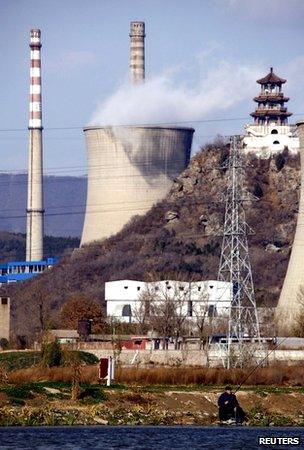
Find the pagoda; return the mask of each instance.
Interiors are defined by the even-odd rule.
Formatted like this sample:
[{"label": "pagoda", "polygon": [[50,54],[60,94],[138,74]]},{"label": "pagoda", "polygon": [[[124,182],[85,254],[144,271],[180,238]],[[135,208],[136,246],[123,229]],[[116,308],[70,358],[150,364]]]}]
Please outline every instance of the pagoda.
[{"label": "pagoda", "polygon": [[283,150],[286,146],[293,152],[297,152],[299,148],[299,143],[296,131],[296,126],[288,124],[288,118],[292,115],[284,104],[290,100],[282,91],[282,85],[286,83],[286,79],[284,79],[275,74],[271,66],[269,73],[264,77],[256,81],[260,86],[260,94],[253,99],[257,104],[255,111],[250,114],[254,119],[254,123],[245,126],[246,134],[244,138],[244,142],[246,151],[253,151],[261,155],[267,157],[271,154]]},{"label": "pagoda", "polygon": [[266,125],[270,123],[274,123],[280,125],[284,125],[288,123],[288,117],[292,115],[283,104],[289,100],[289,98],[284,96],[282,89],[282,85],[286,83],[286,79],[281,78],[274,73],[272,66],[269,73],[263,78],[257,80],[257,83],[261,85],[261,90],[259,96],[255,97],[254,100],[258,105],[255,111],[251,115],[254,119],[255,124]]}]

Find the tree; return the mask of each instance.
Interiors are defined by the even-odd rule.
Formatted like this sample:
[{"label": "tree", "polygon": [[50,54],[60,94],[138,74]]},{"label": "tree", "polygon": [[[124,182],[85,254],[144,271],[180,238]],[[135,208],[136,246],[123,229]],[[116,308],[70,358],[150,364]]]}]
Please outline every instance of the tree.
[{"label": "tree", "polygon": [[[195,318],[195,324],[196,332],[199,338],[199,349],[201,350],[205,345],[211,332],[212,326],[212,321],[213,317],[208,317],[209,305],[209,296],[207,292],[203,291],[196,300],[192,309],[192,313]],[[192,288],[194,287],[192,284]]]},{"label": "tree", "polygon": [[77,295],[77,296],[70,298],[68,302],[62,307],[61,312],[61,322],[62,326],[71,329],[77,329],[79,320],[92,319],[93,321],[93,332],[98,333],[102,333],[105,329],[105,322],[103,313],[100,305],[95,301],[86,297],[81,295]]},{"label": "tree", "polygon": [[134,315],[141,328],[146,330],[151,329],[163,338],[163,348],[167,346],[166,338],[174,337],[175,347],[178,348],[180,338],[185,331],[188,314],[189,289],[187,284],[178,281],[168,282],[170,281],[163,282],[156,281],[146,284],[146,289],[142,292],[138,306],[135,308]]}]

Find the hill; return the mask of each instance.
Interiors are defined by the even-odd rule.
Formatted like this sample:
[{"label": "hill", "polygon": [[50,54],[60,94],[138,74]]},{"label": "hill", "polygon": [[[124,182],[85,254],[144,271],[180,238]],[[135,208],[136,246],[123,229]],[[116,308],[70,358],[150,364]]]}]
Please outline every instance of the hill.
[{"label": "hill", "polygon": [[[207,145],[191,161],[189,166],[175,181],[168,197],[153,207],[146,215],[133,218],[120,233],[108,239],[85,246],[64,259],[57,267],[31,281],[9,287],[8,292],[12,299],[13,323],[14,333],[26,336],[31,340],[35,328],[39,330],[48,323],[59,327],[58,310],[70,297],[78,293],[97,300],[104,305],[104,281],[127,279],[149,280],[152,274],[160,279],[172,278],[201,280],[216,279],[217,275],[221,245],[221,228],[223,223],[225,204],[219,199],[225,192],[227,173],[224,166],[228,153],[227,145]],[[282,154],[263,160],[253,156],[246,157],[246,184],[249,199],[246,203],[247,220],[254,233],[248,237],[258,304],[276,305],[286,270],[295,228],[300,180],[298,157],[290,155],[287,150]],[[31,316],[31,323],[24,319]]]},{"label": "hill", "polygon": [[[0,231],[0,263],[3,263],[11,261],[19,261],[25,259],[26,247],[26,235],[21,233],[12,233]],[[44,236],[44,254],[45,258],[52,256],[56,256],[61,257],[64,253],[69,252],[78,247],[80,241],[78,238],[64,237]]]},{"label": "hill", "polygon": [[[81,236],[84,216],[84,210],[86,199],[86,177],[59,176],[44,176],[45,223],[45,233],[50,236],[77,237]],[[1,220],[0,229],[14,233],[25,233],[26,223],[27,179],[27,174],[0,174],[0,183],[5,189],[5,195],[0,195],[0,200]]]}]

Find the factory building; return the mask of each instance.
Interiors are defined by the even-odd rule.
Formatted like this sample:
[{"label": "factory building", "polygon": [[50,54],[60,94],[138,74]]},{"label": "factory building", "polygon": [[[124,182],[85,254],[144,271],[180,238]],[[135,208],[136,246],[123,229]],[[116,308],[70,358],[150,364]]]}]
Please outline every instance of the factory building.
[{"label": "factory building", "polygon": [[260,94],[253,99],[258,104],[255,110],[251,115],[254,119],[254,123],[245,125],[246,134],[244,138],[245,151],[257,154],[262,157],[268,158],[271,154],[282,151],[286,146],[291,152],[295,153],[299,151],[299,141],[295,125],[288,125],[288,118],[293,114],[288,111],[284,104],[290,100],[282,91],[282,85],[287,81],[277,76],[271,68],[269,73],[264,77],[256,81],[260,86]]},{"label": "factory building", "polygon": [[297,122],[300,142],[301,179],[300,200],[296,231],[293,243],[291,255],[289,261],[288,267],[277,308],[276,317],[280,332],[292,331],[297,319],[304,311],[303,297],[304,289],[304,121]]},{"label": "factory building", "polygon": [[202,315],[211,316],[224,316],[228,313],[231,302],[231,287],[230,283],[211,280],[207,281],[189,282],[172,281],[172,280],[153,282],[146,282],[130,280],[119,280],[105,283],[105,296],[107,312],[107,317],[112,317],[122,322],[137,322],[140,308],[147,294],[155,303],[168,300],[172,300],[176,302],[176,307],[180,309],[182,314],[184,314],[193,320]]},{"label": "factory building", "polygon": [[32,261],[13,261],[6,263],[0,265],[0,285],[10,283],[21,281],[25,281],[32,278],[37,275],[41,274],[47,269],[51,268],[58,263],[58,258],[54,257],[51,257],[44,260]]}]

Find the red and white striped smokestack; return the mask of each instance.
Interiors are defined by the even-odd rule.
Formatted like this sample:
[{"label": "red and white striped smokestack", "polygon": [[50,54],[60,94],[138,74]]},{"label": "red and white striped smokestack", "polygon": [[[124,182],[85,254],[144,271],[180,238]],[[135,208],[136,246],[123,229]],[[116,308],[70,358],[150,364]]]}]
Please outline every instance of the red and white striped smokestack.
[{"label": "red and white striped smokestack", "polygon": [[132,83],[136,84],[144,82],[145,77],[145,22],[139,21],[132,21],[130,24],[130,76]]},{"label": "red and white striped smokestack", "polygon": [[31,261],[41,260],[43,257],[43,238],[44,220],[43,197],[43,173],[42,128],[42,111],[41,88],[41,31],[38,29],[32,29],[30,33],[30,96],[29,119],[29,152],[28,175],[27,223],[26,260]]},{"label": "red and white striped smokestack", "polygon": [[30,109],[29,128],[42,128],[42,111],[41,88],[41,41],[40,39],[41,35],[41,31],[38,29],[32,29],[30,33],[30,100]]}]

